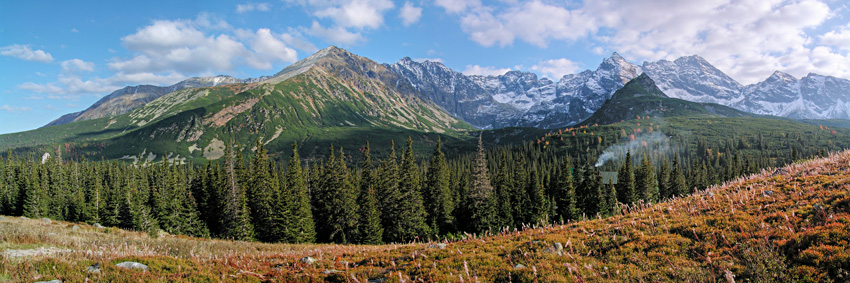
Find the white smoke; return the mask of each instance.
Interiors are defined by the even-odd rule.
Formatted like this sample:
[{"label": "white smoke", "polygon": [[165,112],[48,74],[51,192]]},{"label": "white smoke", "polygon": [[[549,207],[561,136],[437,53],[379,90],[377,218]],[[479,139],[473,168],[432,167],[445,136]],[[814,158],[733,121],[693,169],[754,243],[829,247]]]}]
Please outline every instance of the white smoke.
[{"label": "white smoke", "polygon": [[641,149],[649,149],[666,147],[668,144],[668,137],[657,131],[650,134],[636,136],[635,140],[630,141],[625,144],[615,144],[605,149],[596,162],[595,167],[600,167],[609,161],[614,160],[620,157],[624,157],[627,151],[631,151],[633,156]]}]

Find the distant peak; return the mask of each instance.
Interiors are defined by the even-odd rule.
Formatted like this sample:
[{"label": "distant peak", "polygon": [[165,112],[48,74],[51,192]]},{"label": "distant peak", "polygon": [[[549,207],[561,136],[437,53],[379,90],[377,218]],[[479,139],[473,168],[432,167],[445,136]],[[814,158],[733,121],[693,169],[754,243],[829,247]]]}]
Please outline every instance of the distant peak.
[{"label": "distant peak", "polygon": [[332,45],[318,51],[312,55],[304,60],[311,61],[326,57],[349,57],[353,54],[346,49],[340,48]]},{"label": "distant peak", "polygon": [[677,59],[675,60],[678,61],[694,61],[699,63],[708,64],[710,65],[707,60],[706,60],[702,57],[698,55],[691,55],[689,56],[684,56]]},{"label": "distant peak", "polygon": [[612,59],[619,60],[624,60],[622,61],[626,60],[617,52],[613,52],[611,56],[609,57]]},{"label": "distant peak", "polygon": [[797,79],[791,75],[787,73],[777,70],[775,71],[774,71],[770,77],[771,78],[773,78],[788,81],[796,81]]}]

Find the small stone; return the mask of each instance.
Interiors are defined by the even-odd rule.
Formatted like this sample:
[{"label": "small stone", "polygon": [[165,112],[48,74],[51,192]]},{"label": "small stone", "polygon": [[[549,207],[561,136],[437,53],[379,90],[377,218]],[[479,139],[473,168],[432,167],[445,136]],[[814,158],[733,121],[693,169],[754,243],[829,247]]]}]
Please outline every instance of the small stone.
[{"label": "small stone", "polygon": [[314,263],[318,261],[314,258],[307,256],[309,257],[304,257],[300,259],[300,262],[312,265]]},{"label": "small stone", "polygon": [[105,227],[98,223],[95,223],[93,226],[97,228],[105,228]]},{"label": "small stone", "polygon": [[521,264],[517,264],[513,267],[516,269],[524,269],[527,267]]},{"label": "small stone", "polygon": [[52,220],[48,218],[42,218],[43,223],[46,224],[51,224],[52,222]]},{"label": "small stone", "polygon": [[100,267],[100,263],[98,262],[91,266],[88,266],[86,269],[87,272],[92,273],[99,273],[101,272]]},{"label": "small stone", "polygon": [[282,269],[287,266],[283,263],[279,263],[272,266],[275,269]]},{"label": "small stone", "polygon": [[545,253],[550,253],[552,254],[563,255],[563,247],[561,243],[555,243],[555,244],[549,247],[548,247],[541,252]]},{"label": "small stone", "polygon": [[428,246],[429,249],[445,249],[447,246],[447,244],[443,243],[433,243]]},{"label": "small stone", "polygon": [[21,219],[29,219],[25,216],[20,216]]},{"label": "small stone", "polygon": [[141,269],[147,271],[148,271],[148,266],[145,265],[137,262],[125,261],[127,262],[123,262],[116,264],[117,267],[129,269]]},{"label": "small stone", "polygon": [[80,230],[80,227],[77,225],[73,225],[71,229],[75,231]]},{"label": "small stone", "polygon": [[339,270],[335,270],[331,269],[332,270],[327,270],[320,272],[323,274],[329,274],[339,273],[343,272]]},{"label": "small stone", "polygon": [[61,283],[63,282],[57,279],[53,279],[55,280],[45,281],[38,281],[34,283]]},{"label": "small stone", "polygon": [[0,216],[0,221],[6,220],[4,218],[4,217]]},{"label": "small stone", "polygon": [[770,190],[767,190],[763,192],[763,195],[768,196],[773,195],[774,193],[774,192]]}]

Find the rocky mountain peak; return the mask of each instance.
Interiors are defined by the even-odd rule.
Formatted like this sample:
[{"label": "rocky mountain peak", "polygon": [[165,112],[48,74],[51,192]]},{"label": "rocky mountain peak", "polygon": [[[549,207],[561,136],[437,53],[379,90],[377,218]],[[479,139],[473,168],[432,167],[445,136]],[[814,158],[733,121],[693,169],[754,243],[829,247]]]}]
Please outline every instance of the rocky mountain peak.
[{"label": "rocky mountain peak", "polygon": [[777,70],[769,77],[766,81],[778,83],[778,82],[782,82],[786,83],[795,82],[797,81],[797,79],[791,75]]}]

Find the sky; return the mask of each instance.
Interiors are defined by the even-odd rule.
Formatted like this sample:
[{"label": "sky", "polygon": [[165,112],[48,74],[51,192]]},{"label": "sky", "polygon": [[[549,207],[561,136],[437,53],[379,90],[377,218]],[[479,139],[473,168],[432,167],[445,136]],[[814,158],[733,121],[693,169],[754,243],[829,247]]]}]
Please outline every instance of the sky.
[{"label": "sky", "polygon": [[239,78],[267,76],[332,44],[381,63],[394,63],[404,57],[436,61],[464,74],[498,75],[514,69],[557,80],[564,75],[595,68],[615,51],[634,64],[698,54],[742,84],[758,83],[778,69],[799,78],[811,73],[850,79],[850,5],[844,0],[707,0],[691,1],[669,0],[587,0],[583,1],[455,0],[402,1],[378,0],[166,1],[0,1],[0,134],[36,129],[64,114],[83,110],[104,96],[127,85],[169,85],[194,76],[228,75]]}]

